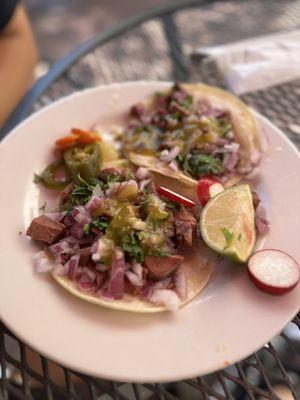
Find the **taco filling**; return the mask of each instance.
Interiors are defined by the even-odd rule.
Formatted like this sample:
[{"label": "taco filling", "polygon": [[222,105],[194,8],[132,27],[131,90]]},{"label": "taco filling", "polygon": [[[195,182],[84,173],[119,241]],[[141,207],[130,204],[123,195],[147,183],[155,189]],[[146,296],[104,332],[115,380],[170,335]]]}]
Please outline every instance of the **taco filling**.
[{"label": "taco filling", "polygon": [[[250,133],[239,126],[241,121],[252,123],[252,117],[246,107],[236,98],[237,106],[234,104],[230,95],[226,94],[230,99],[224,99],[222,106],[222,91],[209,87],[210,92],[206,93],[207,87],[203,85],[197,87],[175,84],[170,90],[164,93],[156,93],[148,103],[140,103],[133,106],[130,111],[128,128],[126,132],[124,147],[127,154],[135,153],[146,158],[130,156],[131,161],[140,165],[150,163],[151,156],[168,166],[170,172],[182,171],[185,175],[196,180],[210,174],[221,177],[224,182],[233,174],[249,174],[260,158],[259,143],[244,143],[244,139],[251,140],[251,134],[256,141],[255,125]],[[251,154],[244,154],[246,152],[251,150]],[[241,140],[241,135],[246,135]],[[215,102],[215,96],[219,102]]]},{"label": "taco filling", "polygon": [[[106,302],[128,299],[128,295],[136,297],[146,302],[172,310],[178,308],[181,302],[187,300],[189,288],[184,266],[185,252],[191,250],[196,242],[198,215],[191,210],[194,203],[182,198],[174,202],[158,193],[150,173],[142,167],[137,168],[99,167],[101,157],[97,143],[93,142],[88,144],[76,143],[63,149],[58,162],[65,166],[68,178],[63,180],[69,185],[60,193],[60,204],[55,212],[45,213],[32,221],[26,233],[32,238],[44,243],[44,249],[35,255],[35,265],[38,273],[51,271],[56,280],[64,279],[62,283],[71,282],[73,289]],[[41,173],[40,180],[45,181],[47,174]]]}]

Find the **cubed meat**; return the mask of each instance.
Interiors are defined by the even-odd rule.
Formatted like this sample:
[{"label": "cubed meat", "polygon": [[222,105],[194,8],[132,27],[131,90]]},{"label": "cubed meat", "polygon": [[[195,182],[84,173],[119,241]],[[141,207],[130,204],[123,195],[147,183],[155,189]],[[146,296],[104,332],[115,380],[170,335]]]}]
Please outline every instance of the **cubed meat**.
[{"label": "cubed meat", "polygon": [[174,215],[174,227],[175,239],[178,249],[182,250],[186,250],[192,247],[194,243],[196,238],[197,228],[197,222],[195,218],[192,213],[187,210],[186,208],[182,208],[181,210]]},{"label": "cubed meat", "polygon": [[182,256],[176,255],[169,256],[146,256],[144,265],[148,269],[150,277],[157,280],[164,279],[172,275],[178,268],[181,263],[184,259]]},{"label": "cubed meat", "polygon": [[33,219],[26,233],[30,237],[35,240],[41,241],[47,244],[53,244],[63,236],[66,232],[66,228],[64,224],[57,222],[52,220],[46,216],[43,215]]}]

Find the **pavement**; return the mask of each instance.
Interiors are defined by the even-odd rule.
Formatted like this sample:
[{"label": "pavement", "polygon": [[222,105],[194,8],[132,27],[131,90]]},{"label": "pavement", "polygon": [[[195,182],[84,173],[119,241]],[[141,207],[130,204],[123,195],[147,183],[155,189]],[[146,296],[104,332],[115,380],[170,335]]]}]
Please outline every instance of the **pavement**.
[{"label": "pavement", "polygon": [[61,58],[74,48],[79,43],[92,36],[97,32],[114,25],[128,17],[149,8],[167,3],[171,0],[24,0],[25,6],[29,15],[39,48],[41,59],[47,64]]}]

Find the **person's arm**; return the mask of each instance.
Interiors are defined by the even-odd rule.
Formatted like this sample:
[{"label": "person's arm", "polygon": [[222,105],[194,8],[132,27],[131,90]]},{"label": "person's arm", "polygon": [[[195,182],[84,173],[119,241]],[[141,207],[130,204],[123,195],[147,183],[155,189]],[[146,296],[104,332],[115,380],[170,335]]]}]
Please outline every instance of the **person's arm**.
[{"label": "person's arm", "polygon": [[24,9],[22,5],[18,5],[11,19],[5,29],[0,32],[0,127],[2,126],[9,115],[29,86],[31,82],[33,70],[38,58],[37,50],[31,28]]}]

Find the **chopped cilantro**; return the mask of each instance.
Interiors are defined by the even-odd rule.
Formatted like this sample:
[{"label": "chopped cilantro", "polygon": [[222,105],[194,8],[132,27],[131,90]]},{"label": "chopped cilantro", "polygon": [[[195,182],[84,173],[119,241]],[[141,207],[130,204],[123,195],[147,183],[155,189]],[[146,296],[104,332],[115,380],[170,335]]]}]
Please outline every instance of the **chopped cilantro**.
[{"label": "chopped cilantro", "polygon": [[111,174],[107,176],[106,179],[108,185],[115,183],[120,181],[120,175],[118,174]]},{"label": "chopped cilantro", "polygon": [[181,103],[181,105],[185,107],[185,108],[189,110],[191,105],[192,105],[193,101],[193,96],[189,95],[187,96],[186,96],[184,100]]},{"label": "chopped cilantro", "polygon": [[41,176],[37,174],[34,174],[34,177],[33,182],[36,184],[43,182],[43,180]]},{"label": "chopped cilantro", "polygon": [[172,113],[171,116],[173,118],[177,120],[178,120],[182,117],[181,116],[180,112],[176,111]]},{"label": "chopped cilantro", "polygon": [[92,179],[88,182],[83,179],[80,175],[77,175],[76,182],[74,185],[73,190],[68,200],[62,207],[62,209],[68,211],[72,210],[75,206],[80,205],[87,203],[90,199],[92,195],[93,191],[97,184],[103,189],[103,182],[97,179]]},{"label": "chopped cilantro", "polygon": [[94,219],[93,219],[90,225],[93,227],[95,227],[101,230],[101,231],[105,231],[107,229],[109,222],[106,218],[102,217],[98,217]]},{"label": "chopped cilantro", "polygon": [[198,154],[194,154],[189,157],[178,159],[182,166],[184,170],[194,177],[199,178],[204,175],[210,174],[210,173],[215,175],[219,174],[223,172],[223,165],[219,159],[215,158],[211,155],[199,153]]},{"label": "chopped cilantro", "polygon": [[224,250],[228,249],[232,243],[233,239],[233,232],[232,232],[225,227],[221,229],[222,232],[225,238],[226,242],[226,247],[225,245]]},{"label": "chopped cilantro", "polygon": [[162,249],[156,248],[158,249],[151,249],[148,251],[148,255],[157,256],[170,256],[171,254],[171,253],[166,251]]},{"label": "chopped cilantro", "polygon": [[122,237],[121,244],[122,244],[122,248],[130,257],[135,259],[139,262],[143,262],[145,257],[145,253],[143,247],[141,247],[137,234],[133,232],[129,233],[130,232],[126,232]]},{"label": "chopped cilantro", "polygon": [[222,137],[226,137],[228,133],[232,130],[232,125],[226,118],[222,117],[220,118],[218,118],[219,130],[219,135]]}]

